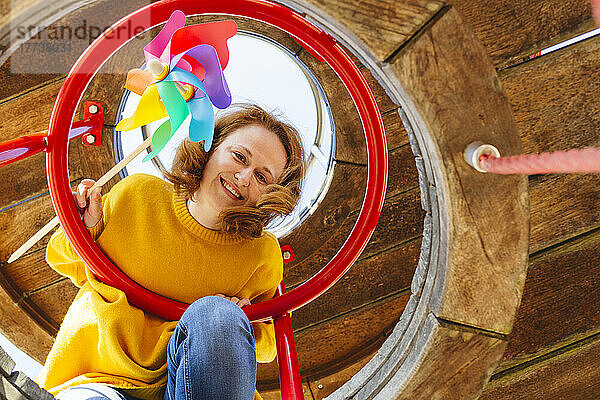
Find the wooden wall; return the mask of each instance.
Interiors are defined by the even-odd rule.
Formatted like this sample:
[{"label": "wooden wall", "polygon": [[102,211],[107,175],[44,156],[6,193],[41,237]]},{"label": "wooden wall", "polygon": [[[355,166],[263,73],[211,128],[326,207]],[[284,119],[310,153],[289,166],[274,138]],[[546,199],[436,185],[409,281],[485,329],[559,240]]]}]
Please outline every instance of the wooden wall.
[{"label": "wooden wall", "polygon": [[[589,175],[551,175],[530,177],[531,232],[529,269],[521,306],[504,358],[483,394],[482,399],[536,399],[543,398],[594,399],[600,397],[600,358],[597,353],[600,346],[600,309],[596,306],[600,300],[598,229],[600,225],[600,176]],[[600,36],[513,67],[500,70],[500,77],[511,102],[525,152],[532,153],[600,145],[600,120],[597,101],[600,97]],[[559,14],[552,13],[548,20],[558,15],[565,18],[555,22],[549,35],[538,42],[545,43],[576,35],[582,26],[592,26],[587,2],[561,2],[557,7],[566,6]],[[549,27],[540,16],[534,23],[542,33]],[[505,60],[497,59],[497,65],[508,64]]]}]

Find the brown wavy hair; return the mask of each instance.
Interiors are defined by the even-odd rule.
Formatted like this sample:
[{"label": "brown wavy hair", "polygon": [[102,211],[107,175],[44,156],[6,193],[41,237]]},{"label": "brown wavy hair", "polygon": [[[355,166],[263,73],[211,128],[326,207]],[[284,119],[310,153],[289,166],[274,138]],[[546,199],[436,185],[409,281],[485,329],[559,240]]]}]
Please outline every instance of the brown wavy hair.
[{"label": "brown wavy hair", "polygon": [[258,125],[276,134],[285,149],[287,158],[284,170],[276,183],[267,186],[264,194],[259,197],[256,206],[238,206],[224,210],[220,215],[223,231],[248,238],[261,236],[264,226],[276,217],[291,214],[299,199],[305,171],[304,152],[298,131],[291,125],[282,121],[272,114],[253,104],[234,104],[223,113],[217,115],[212,146],[208,153],[204,151],[203,142],[196,143],[186,138],[177,149],[171,171],[165,172],[165,176],[174,186],[175,190],[189,200],[199,188],[206,163],[214,151],[228,135],[245,126]]}]

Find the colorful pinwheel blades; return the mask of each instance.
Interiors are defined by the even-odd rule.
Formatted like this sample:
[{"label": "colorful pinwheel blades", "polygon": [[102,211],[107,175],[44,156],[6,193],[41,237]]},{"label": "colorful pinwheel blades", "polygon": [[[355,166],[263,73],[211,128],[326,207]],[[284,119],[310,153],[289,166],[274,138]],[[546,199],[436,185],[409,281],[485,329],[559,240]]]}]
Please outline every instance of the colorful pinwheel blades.
[{"label": "colorful pinwheel blades", "polygon": [[180,11],[175,11],[157,36],[144,49],[145,58],[148,66],[157,64],[155,60],[159,60],[163,68],[162,74],[138,69],[131,70],[128,74],[125,87],[129,90],[141,95],[140,103],[132,116],[119,122],[115,130],[125,131],[133,129],[168,116],[168,120],[163,123],[155,132],[152,139],[153,151],[145,157],[144,161],[151,159],[161,151],[190,114],[189,134],[191,140],[197,142],[204,141],[204,147],[207,152],[212,144],[214,125],[214,117],[213,106],[223,109],[231,105],[231,95],[223,73],[230,57],[226,41],[236,33],[237,27],[234,21],[223,21],[197,25],[185,26],[185,15]]}]

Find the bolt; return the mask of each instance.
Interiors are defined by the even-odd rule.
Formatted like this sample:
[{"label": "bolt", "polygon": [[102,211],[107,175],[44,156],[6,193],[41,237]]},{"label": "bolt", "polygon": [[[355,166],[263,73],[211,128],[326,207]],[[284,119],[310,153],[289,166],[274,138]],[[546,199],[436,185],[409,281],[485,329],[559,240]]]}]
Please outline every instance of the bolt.
[{"label": "bolt", "polygon": [[320,383],[317,387],[319,388],[317,389],[323,389],[323,385],[321,384]]},{"label": "bolt", "polygon": [[90,105],[90,106],[88,110],[91,114],[95,114],[98,113],[99,109],[97,105],[94,104]]},{"label": "bolt", "polygon": [[86,136],[86,141],[88,144],[92,144],[96,142],[96,137],[93,135],[91,134]]},{"label": "bolt", "polygon": [[283,252],[283,257],[285,260],[289,260],[291,258],[291,254],[290,251],[287,250]]}]

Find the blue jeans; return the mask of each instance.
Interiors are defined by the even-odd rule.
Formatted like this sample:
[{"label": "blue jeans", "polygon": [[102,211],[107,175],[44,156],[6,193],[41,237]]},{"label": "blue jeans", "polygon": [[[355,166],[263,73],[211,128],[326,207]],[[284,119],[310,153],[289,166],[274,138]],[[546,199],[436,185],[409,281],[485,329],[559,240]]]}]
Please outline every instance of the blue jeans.
[{"label": "blue jeans", "polygon": [[[200,299],[190,305],[181,318],[169,342],[167,350],[167,360],[168,380],[163,400],[223,400],[253,400],[256,378],[256,358],[254,332],[251,324],[243,311],[231,301],[215,296],[209,296]],[[131,400],[132,398],[123,391],[99,384],[84,384],[63,391],[56,397],[61,400]]]},{"label": "blue jeans", "polygon": [[168,380],[164,400],[226,399],[237,400],[252,400],[254,396],[256,377],[256,357],[254,333],[252,326],[245,314],[237,305],[230,301],[216,296],[208,296],[198,300],[188,307],[179,322],[168,344],[167,357]]}]

